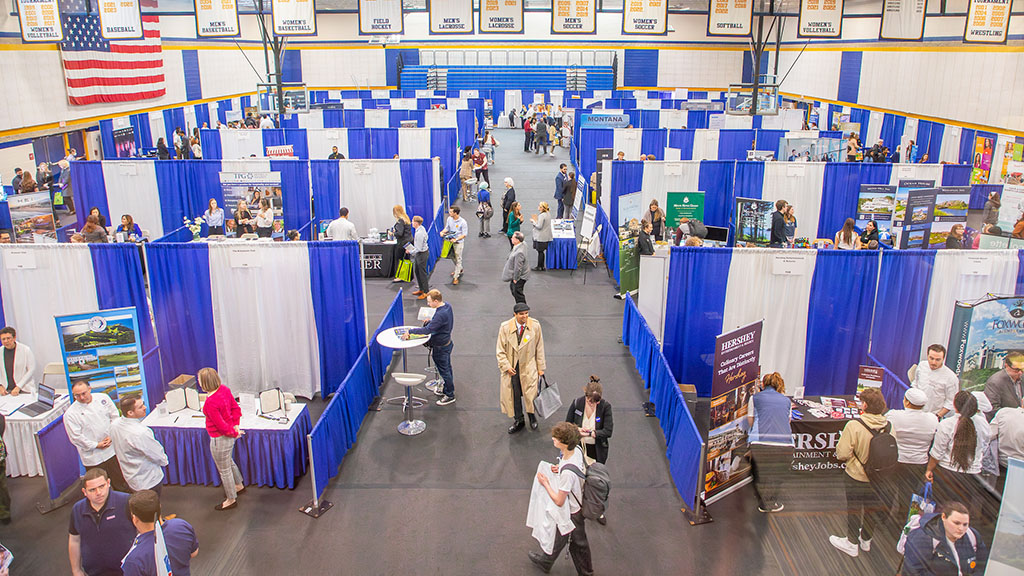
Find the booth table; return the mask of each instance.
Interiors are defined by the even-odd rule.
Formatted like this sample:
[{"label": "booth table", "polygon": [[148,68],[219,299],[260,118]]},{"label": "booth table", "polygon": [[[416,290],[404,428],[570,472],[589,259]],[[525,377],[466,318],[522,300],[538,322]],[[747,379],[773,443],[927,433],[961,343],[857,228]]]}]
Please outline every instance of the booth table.
[{"label": "booth table", "polygon": [[[305,473],[307,466],[306,438],[313,426],[306,404],[293,403],[288,412],[288,423],[282,423],[243,412],[239,427],[245,432],[236,442],[234,456],[246,485],[270,486],[290,489],[295,487],[295,479]],[[161,414],[155,410],[142,421],[152,429],[156,438],[163,445],[169,461],[166,471],[164,484],[187,484],[220,485],[220,477],[210,451],[210,438],[205,428],[205,416],[193,410],[185,409],[172,414]]]},{"label": "booth table", "polygon": [[555,238],[549,243],[545,260],[545,266],[549,269],[566,269],[573,270],[577,269],[577,261],[578,247],[576,237],[571,238]]},{"label": "booth table", "polygon": [[[843,472],[846,464],[836,459],[835,452],[842,430],[851,419],[818,418],[812,415],[807,407],[793,403],[793,408],[802,414],[801,420],[791,419],[791,427],[794,443],[792,467],[793,472]],[[854,396],[830,396],[830,398],[843,398],[849,406],[856,408],[858,405]],[[820,397],[805,397],[808,400],[820,403]]]},{"label": "booth table", "polygon": [[365,277],[378,277],[389,278],[394,276],[395,271],[394,252],[397,241],[377,242],[364,241],[362,242],[363,250],[362,260]]},{"label": "booth table", "polygon": [[36,394],[22,394],[15,396],[7,395],[0,397],[0,411],[5,415],[6,425],[3,437],[8,453],[6,469],[7,476],[13,477],[22,476],[44,476],[44,467],[40,456],[36,439],[36,433],[65,412],[70,404],[70,398],[67,394],[56,397],[53,409],[36,416],[29,416],[18,411],[12,413],[16,408],[37,402]]}]

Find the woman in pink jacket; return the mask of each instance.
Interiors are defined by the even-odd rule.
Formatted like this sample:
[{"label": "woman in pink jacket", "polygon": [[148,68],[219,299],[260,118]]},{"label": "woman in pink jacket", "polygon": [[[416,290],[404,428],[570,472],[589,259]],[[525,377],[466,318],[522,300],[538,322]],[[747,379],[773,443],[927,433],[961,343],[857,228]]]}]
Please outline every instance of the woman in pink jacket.
[{"label": "woman in pink jacket", "polygon": [[209,394],[202,409],[206,419],[206,428],[211,438],[211,452],[220,476],[226,499],[215,507],[215,511],[228,510],[237,507],[237,494],[244,490],[241,473],[233,458],[233,450],[236,440],[242,433],[239,427],[241,412],[239,405],[228,387],[221,385],[220,377],[215,369],[207,367],[201,369],[197,375],[201,388]]}]

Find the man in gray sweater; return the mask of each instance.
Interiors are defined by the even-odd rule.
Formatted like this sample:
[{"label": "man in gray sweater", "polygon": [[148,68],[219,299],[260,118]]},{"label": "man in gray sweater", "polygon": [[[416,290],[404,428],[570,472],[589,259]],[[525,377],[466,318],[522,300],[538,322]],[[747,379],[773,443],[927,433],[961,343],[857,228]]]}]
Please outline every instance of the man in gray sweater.
[{"label": "man in gray sweater", "polygon": [[529,269],[527,261],[526,248],[523,242],[524,236],[521,232],[517,231],[513,235],[511,239],[513,246],[512,250],[508,257],[503,270],[501,280],[509,282],[511,292],[514,298],[516,303],[526,303],[524,292],[524,288],[529,274]]}]

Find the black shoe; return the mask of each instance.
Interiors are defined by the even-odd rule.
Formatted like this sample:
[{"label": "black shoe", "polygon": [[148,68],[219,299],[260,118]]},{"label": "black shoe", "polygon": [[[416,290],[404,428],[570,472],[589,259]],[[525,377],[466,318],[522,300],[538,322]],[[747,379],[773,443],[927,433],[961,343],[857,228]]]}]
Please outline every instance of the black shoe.
[{"label": "black shoe", "polygon": [[549,573],[551,569],[551,566],[547,564],[545,558],[541,555],[532,551],[528,553],[528,557],[534,565],[540,569],[545,573]]},{"label": "black shoe", "polygon": [[601,525],[606,525],[607,521],[606,516],[602,514],[597,520],[597,522]]},{"label": "black shoe", "polygon": [[522,430],[525,426],[524,421],[520,420],[516,420],[508,429],[508,434],[513,434]]},{"label": "black shoe", "polygon": [[478,237],[484,237],[484,233],[482,232],[481,231],[478,235]]},{"label": "black shoe", "polygon": [[538,428],[538,423],[536,418],[534,414],[528,414],[530,423],[530,426],[531,430],[537,430]]}]

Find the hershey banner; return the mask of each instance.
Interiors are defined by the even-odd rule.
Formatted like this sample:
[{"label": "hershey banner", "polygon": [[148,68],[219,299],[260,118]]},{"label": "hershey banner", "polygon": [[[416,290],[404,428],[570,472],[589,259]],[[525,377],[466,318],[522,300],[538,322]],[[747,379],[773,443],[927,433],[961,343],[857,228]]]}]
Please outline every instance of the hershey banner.
[{"label": "hershey banner", "polygon": [[752,35],[753,0],[711,0],[707,31],[709,36],[748,36]]},{"label": "hershey banner", "polygon": [[295,36],[316,35],[316,25],[314,0],[272,0],[272,10],[274,34],[278,36]]},{"label": "hershey banner", "polygon": [[58,3],[56,0],[18,0],[19,21],[22,39],[24,43],[39,42],[61,42],[64,38]]},{"label": "hershey banner", "polygon": [[995,43],[1005,43],[1007,39],[1007,32],[1011,8],[1011,0],[971,0],[965,28],[964,42]]},{"label": "hershey banner", "polygon": [[800,0],[799,24],[797,34],[799,38],[837,38],[841,36],[842,20],[844,5],[843,0]]},{"label": "hershey banner", "polygon": [[196,29],[198,37],[232,37],[240,35],[240,27],[236,0],[194,0],[196,19]]},{"label": "hershey banner", "polygon": [[662,35],[667,33],[667,21],[668,15],[667,0],[629,0],[624,4],[622,34]]},{"label": "hershey banner", "polygon": [[102,0],[99,4],[101,32],[102,39],[110,40],[142,39],[144,35],[141,10],[139,0]]},{"label": "hershey banner", "polygon": [[924,29],[926,0],[883,0],[881,24],[879,36],[880,40],[913,40],[918,41],[922,40]]},{"label": "hershey banner", "polygon": [[429,34],[473,34],[473,11],[472,0],[428,0],[429,24]]},{"label": "hershey banner", "polygon": [[361,35],[377,35],[400,34],[404,33],[404,28],[402,0],[359,0],[358,4],[359,16],[359,30]]},{"label": "hershey banner", "polygon": [[552,0],[552,13],[551,33],[556,34],[596,34],[596,0]]},{"label": "hershey banner", "polygon": [[480,0],[480,10],[479,33],[524,33],[523,14],[524,0]]}]

